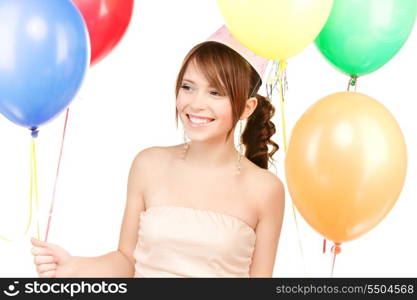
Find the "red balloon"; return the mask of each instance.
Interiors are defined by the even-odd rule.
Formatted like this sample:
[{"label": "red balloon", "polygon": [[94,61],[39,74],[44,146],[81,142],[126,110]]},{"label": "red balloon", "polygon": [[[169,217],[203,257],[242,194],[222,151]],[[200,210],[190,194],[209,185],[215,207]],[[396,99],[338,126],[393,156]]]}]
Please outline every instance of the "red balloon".
[{"label": "red balloon", "polygon": [[133,10],[133,0],[72,0],[78,8],[83,16],[89,32],[91,45],[91,54],[90,67],[105,57],[118,43],[122,38],[130,22]]}]

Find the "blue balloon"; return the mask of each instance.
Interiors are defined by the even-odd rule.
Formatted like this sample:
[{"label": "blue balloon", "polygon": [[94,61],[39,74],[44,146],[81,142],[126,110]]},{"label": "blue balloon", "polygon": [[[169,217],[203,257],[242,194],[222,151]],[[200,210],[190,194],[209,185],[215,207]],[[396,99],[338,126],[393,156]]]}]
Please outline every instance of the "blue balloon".
[{"label": "blue balloon", "polygon": [[75,96],[84,78],[90,59],[90,45],[87,27],[82,16],[71,0],[0,0],[0,112],[12,122],[30,129],[35,129],[54,118],[67,107]]}]

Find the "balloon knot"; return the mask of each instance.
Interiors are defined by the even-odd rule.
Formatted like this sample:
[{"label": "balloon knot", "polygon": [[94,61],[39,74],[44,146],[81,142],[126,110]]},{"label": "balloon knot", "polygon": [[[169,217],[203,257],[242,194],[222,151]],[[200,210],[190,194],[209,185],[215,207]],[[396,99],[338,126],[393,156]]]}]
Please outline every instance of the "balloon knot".
[{"label": "balloon knot", "polygon": [[36,127],[34,127],[30,129],[31,131],[31,135],[33,138],[37,138],[38,136],[39,129]]},{"label": "balloon knot", "polygon": [[341,243],[335,243],[333,247],[332,245],[331,252],[336,255],[340,253],[341,251],[341,246],[340,248]]},{"label": "balloon knot", "polygon": [[355,91],[356,91],[357,85],[357,79],[358,79],[356,75],[352,75],[349,80],[348,86],[347,87],[347,91],[350,91],[350,87],[353,86]]},{"label": "balloon knot", "polygon": [[287,67],[287,63],[286,60],[280,60],[279,63],[279,70],[283,70]]}]

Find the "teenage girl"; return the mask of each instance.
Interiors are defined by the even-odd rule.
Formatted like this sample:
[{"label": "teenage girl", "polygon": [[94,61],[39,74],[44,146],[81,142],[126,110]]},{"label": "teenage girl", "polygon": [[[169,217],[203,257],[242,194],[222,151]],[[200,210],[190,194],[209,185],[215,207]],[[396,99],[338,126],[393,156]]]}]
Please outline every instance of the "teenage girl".
[{"label": "teenage girl", "polygon": [[[279,146],[270,139],[275,132],[275,127],[271,120],[275,110],[268,99],[256,93],[263,82],[256,63],[242,56],[241,47],[232,47],[225,42],[207,41],[197,45],[188,53],[179,72],[176,85],[176,119],[183,123],[185,141],[181,144],[167,147],[152,147],[140,151],[133,160],[128,179],[127,200],[117,250],[98,257],[75,257],[59,246],[32,239],[34,260],[39,277],[272,277],[284,211],[284,187],[279,178],[268,170],[268,163]],[[246,123],[239,137],[240,144],[237,150],[234,143],[235,130],[240,130],[244,119]]]}]

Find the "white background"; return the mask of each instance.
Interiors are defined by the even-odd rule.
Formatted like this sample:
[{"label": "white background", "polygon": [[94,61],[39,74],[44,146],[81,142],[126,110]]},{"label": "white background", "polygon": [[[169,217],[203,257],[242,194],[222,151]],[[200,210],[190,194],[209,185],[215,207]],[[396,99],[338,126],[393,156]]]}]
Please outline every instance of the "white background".
[{"label": "white background", "polygon": [[[182,141],[181,129],[175,127],[174,84],[182,59],[191,47],[206,38],[224,23],[215,1],[178,0],[174,1],[137,1],[131,24],[123,40],[109,56],[89,70],[80,92],[71,105],[55,207],[48,241],[60,245],[76,256],[97,256],[116,250],[125,202],[127,177],[131,162],[137,152],[149,146],[177,144]],[[404,47],[393,59],[376,72],[359,79],[357,90],[378,100],[390,110],[400,124],[406,139],[409,154],[407,179],[401,195],[393,209],[383,221],[371,231],[358,239],[342,245],[342,253],[337,257],[334,277],[394,277],[417,276],[416,189],[417,168],[416,159],[417,148],[415,134],[416,125],[417,77],[417,34],[415,29]],[[37,277],[31,253],[30,236],[36,236],[35,221],[27,235],[23,235],[28,216],[29,186],[29,160],[30,138],[29,130],[16,126],[0,115],[0,234],[17,239],[9,244],[0,240],[0,277]],[[288,60],[288,76],[289,90],[286,97],[286,112],[288,137],[295,122],[310,105],[328,94],[346,89],[348,78],[331,67],[318,52],[313,44],[300,54]],[[290,198],[287,192],[285,215],[273,277],[330,277],[331,255],[322,253],[322,237],[307,225],[297,213],[304,256],[300,252]],[[41,128],[37,142],[40,207],[41,238],[44,239],[65,115],[64,113]],[[278,175],[285,182],[283,167],[284,158],[278,98],[274,98],[277,111],[274,121],[279,131],[274,137],[281,147],[276,156],[279,166]]]}]

